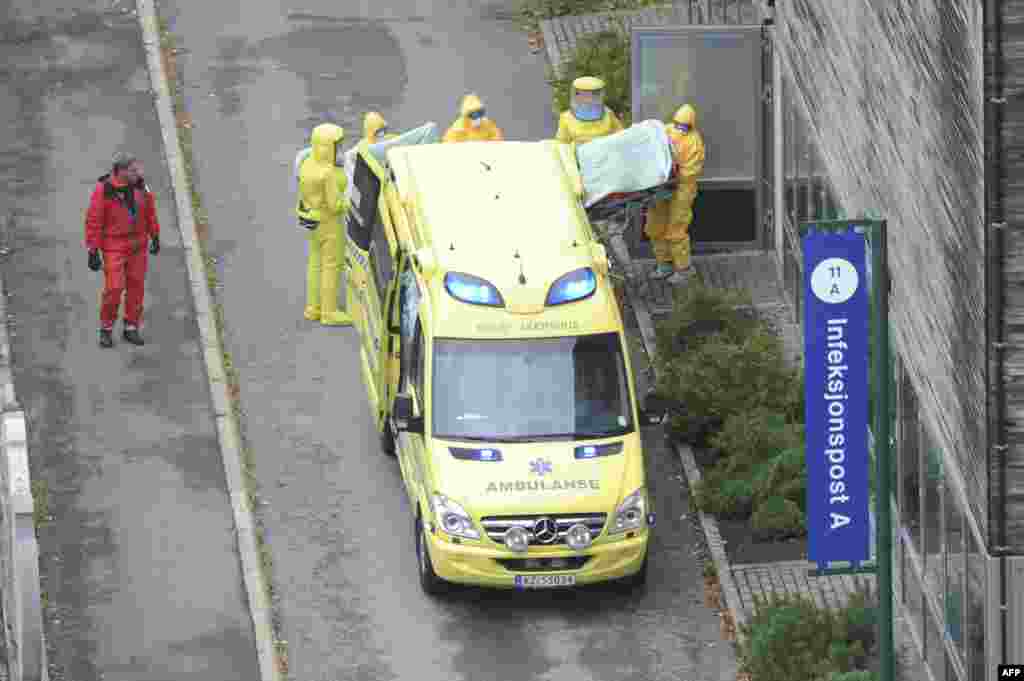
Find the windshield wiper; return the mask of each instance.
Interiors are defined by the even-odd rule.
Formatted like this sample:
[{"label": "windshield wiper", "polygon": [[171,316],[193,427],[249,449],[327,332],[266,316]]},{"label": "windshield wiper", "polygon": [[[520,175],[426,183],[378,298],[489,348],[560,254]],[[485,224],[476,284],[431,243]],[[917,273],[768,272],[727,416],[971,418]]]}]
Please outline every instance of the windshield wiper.
[{"label": "windshield wiper", "polygon": [[500,443],[519,443],[542,442],[562,440],[574,441],[612,437],[629,433],[631,429],[627,427],[616,427],[618,428],[594,431],[524,435],[488,436],[448,435],[437,435],[433,437],[443,440]]},{"label": "windshield wiper", "polygon": [[506,441],[501,438],[494,436],[480,436],[458,435],[435,435],[434,438],[442,440],[462,441],[483,442],[499,442]]},{"label": "windshield wiper", "polygon": [[576,441],[581,440],[596,439],[621,435],[628,433],[631,430],[627,428],[618,428],[599,431],[594,431],[563,433],[542,434],[518,436],[509,437],[509,441],[520,442],[537,442],[561,440],[569,440]]}]

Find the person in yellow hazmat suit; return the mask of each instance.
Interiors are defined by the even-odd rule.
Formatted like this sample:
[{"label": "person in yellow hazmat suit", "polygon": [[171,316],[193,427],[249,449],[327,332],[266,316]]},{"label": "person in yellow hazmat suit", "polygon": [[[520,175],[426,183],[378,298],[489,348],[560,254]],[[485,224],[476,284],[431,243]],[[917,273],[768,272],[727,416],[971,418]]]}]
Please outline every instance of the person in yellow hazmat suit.
[{"label": "person in yellow hazmat suit", "polygon": [[335,326],[352,324],[351,316],[338,310],[338,294],[345,249],[344,220],[349,208],[347,196],[347,178],[344,170],[341,144],[344,138],[344,129],[329,122],[314,127],[311,136],[312,153],[301,163],[299,170],[299,197],[296,212],[302,225],[309,229],[309,247],[307,269],[307,288],[305,318],[322,324]]},{"label": "person in yellow hazmat suit", "polygon": [[502,131],[493,120],[486,116],[486,110],[480,98],[474,94],[467,94],[462,101],[460,109],[460,115],[453,123],[443,136],[442,142],[489,141],[500,141],[504,139]]},{"label": "person in yellow hazmat suit", "polygon": [[650,239],[658,265],[652,277],[659,278],[670,277],[669,282],[674,284],[686,281],[692,273],[689,228],[693,218],[693,205],[698,191],[697,180],[703,171],[705,159],[705,147],[703,139],[696,126],[696,110],[691,104],[685,104],[677,110],[668,129],[668,135],[672,145],[674,160],[678,170],[678,185],[671,197],[652,206],[648,211],[645,232]]},{"label": "person in yellow hazmat suit", "polygon": [[574,80],[572,84],[573,90],[570,109],[561,113],[555,140],[567,144],[575,142],[579,146],[592,140],[621,131],[623,127],[615,113],[604,104],[604,81],[599,78],[591,76],[583,76]]},{"label": "person in yellow hazmat suit", "polygon": [[397,135],[389,132],[389,127],[387,122],[379,112],[371,111],[364,115],[363,125],[364,135],[364,140],[369,144],[373,144],[396,137]]}]

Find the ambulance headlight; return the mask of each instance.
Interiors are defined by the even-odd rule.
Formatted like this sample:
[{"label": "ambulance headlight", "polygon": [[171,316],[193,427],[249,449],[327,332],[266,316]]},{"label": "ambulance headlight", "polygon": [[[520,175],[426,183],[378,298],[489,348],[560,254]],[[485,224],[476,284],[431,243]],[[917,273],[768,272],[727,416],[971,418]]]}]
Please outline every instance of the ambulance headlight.
[{"label": "ambulance headlight", "polygon": [[495,307],[504,307],[505,303],[500,293],[494,285],[480,277],[458,272],[450,272],[445,275],[445,286],[448,293],[458,300],[471,304]]},{"label": "ambulance headlight", "polygon": [[525,528],[518,526],[513,526],[506,531],[504,538],[504,542],[508,549],[514,552],[521,553],[528,551],[530,536],[528,532]]},{"label": "ambulance headlight", "polygon": [[545,304],[551,306],[582,300],[594,294],[596,290],[596,277],[592,268],[586,267],[567,273],[555,281],[550,287]]},{"label": "ambulance headlight", "polygon": [[569,547],[574,550],[581,550],[590,546],[592,539],[590,530],[585,524],[575,524],[568,529],[566,536],[566,542]]},{"label": "ambulance headlight", "polygon": [[438,522],[443,531],[451,535],[471,539],[479,539],[481,534],[476,530],[470,516],[459,504],[441,494],[435,494],[432,499],[433,505],[433,511]]},{"label": "ambulance headlight", "polygon": [[626,497],[618,507],[609,529],[609,534],[616,534],[631,530],[641,529],[645,526],[646,518],[646,501],[644,488],[640,488]]}]

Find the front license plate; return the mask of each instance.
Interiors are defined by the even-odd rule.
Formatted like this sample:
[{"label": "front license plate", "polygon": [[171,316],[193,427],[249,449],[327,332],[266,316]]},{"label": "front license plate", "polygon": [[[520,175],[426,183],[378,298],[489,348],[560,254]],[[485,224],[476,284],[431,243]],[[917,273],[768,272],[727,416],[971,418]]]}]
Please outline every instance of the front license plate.
[{"label": "front license plate", "polygon": [[552,588],[570,586],[575,585],[575,575],[518,575],[514,577],[516,587],[520,589],[539,588]]}]

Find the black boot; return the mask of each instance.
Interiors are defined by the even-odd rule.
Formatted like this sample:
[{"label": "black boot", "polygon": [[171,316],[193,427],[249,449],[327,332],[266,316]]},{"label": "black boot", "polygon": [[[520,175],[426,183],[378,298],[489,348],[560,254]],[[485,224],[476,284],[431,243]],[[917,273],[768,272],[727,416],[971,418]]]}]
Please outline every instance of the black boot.
[{"label": "black boot", "polygon": [[105,348],[109,348],[113,347],[113,343],[112,334],[111,330],[101,329],[99,333],[99,343],[100,347]]},{"label": "black boot", "polygon": [[124,329],[123,336],[124,340],[132,344],[139,346],[144,345],[144,341],[140,335],[137,329],[127,327]]}]

